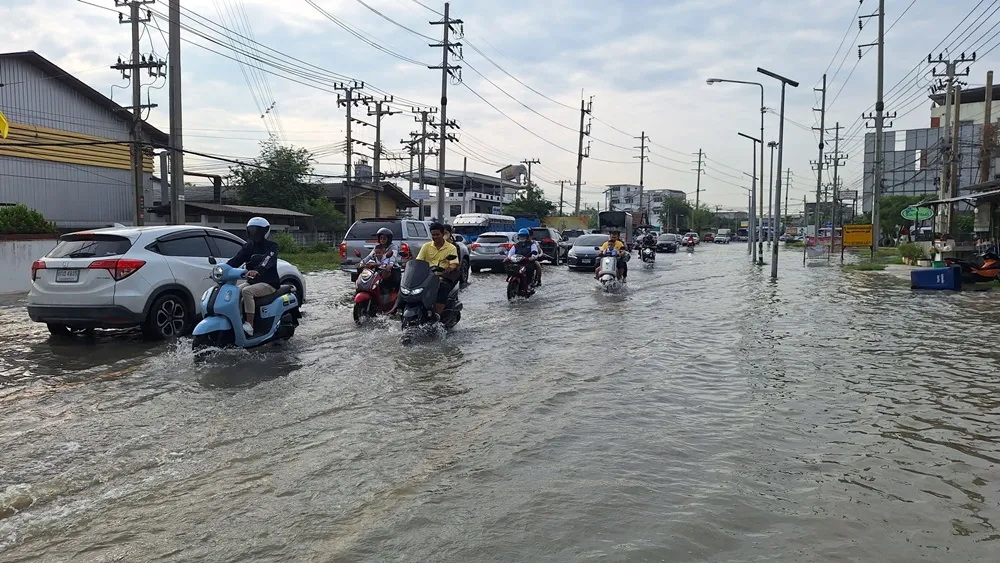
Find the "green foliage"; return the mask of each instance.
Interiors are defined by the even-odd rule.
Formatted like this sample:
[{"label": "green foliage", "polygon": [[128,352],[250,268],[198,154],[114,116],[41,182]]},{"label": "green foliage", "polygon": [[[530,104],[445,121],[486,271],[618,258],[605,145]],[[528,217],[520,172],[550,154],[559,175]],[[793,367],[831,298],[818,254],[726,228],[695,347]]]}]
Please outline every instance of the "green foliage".
[{"label": "green foliage", "polygon": [[902,226],[912,224],[912,222],[902,218],[901,213],[905,208],[915,205],[924,200],[924,196],[907,196],[893,195],[882,197],[879,202],[879,210],[880,228],[883,235],[888,234],[895,235]]},{"label": "green foliage", "polygon": [[513,214],[520,213],[537,215],[540,221],[544,221],[547,218],[555,214],[557,208],[556,204],[545,198],[537,185],[532,184],[532,189],[521,192],[512,203],[504,206],[504,214]]},{"label": "green foliage", "polygon": [[232,179],[237,189],[241,203],[247,205],[282,208],[305,212],[311,202],[320,196],[320,187],[307,181],[312,169],[310,162],[311,155],[307,150],[280,145],[272,139],[261,143],[261,154],[249,165],[238,165],[231,168]]},{"label": "green foliage", "polygon": [[282,231],[274,233],[272,240],[278,244],[280,254],[286,255],[291,254],[296,254],[301,251],[301,247],[289,233]]},{"label": "green foliage", "polygon": [[47,221],[41,213],[22,204],[0,207],[0,234],[45,234],[58,232],[54,223]]},{"label": "green foliage", "polygon": [[964,214],[959,214],[956,218],[956,225],[959,233],[972,233],[974,230],[974,215],[966,213]]},{"label": "green foliage", "polygon": [[306,252],[311,253],[324,253],[332,251],[330,247],[327,243],[322,242],[317,242],[310,246],[305,249]]},{"label": "green foliage", "polygon": [[898,246],[899,255],[904,258],[908,258],[912,260],[917,260],[926,258],[924,248],[918,244],[912,243],[905,243]]},{"label": "green foliage", "polygon": [[346,215],[335,208],[334,203],[326,198],[316,198],[309,202],[305,208],[305,212],[313,216],[314,224],[317,230],[342,234],[346,233],[348,227]]},{"label": "green foliage", "polygon": [[882,271],[886,269],[886,265],[878,262],[864,261],[856,264],[849,264],[844,266],[844,270],[863,271]]},{"label": "green foliage", "polygon": [[338,269],[341,263],[339,252],[335,251],[324,252],[326,253],[314,252],[305,252],[284,257],[288,262],[296,266],[302,273],[306,273]]}]

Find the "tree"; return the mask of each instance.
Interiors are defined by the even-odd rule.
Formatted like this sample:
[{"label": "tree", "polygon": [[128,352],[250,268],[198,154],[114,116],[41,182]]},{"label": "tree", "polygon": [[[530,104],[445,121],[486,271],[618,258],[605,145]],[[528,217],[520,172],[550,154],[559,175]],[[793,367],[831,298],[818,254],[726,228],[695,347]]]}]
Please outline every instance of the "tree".
[{"label": "tree", "polygon": [[895,237],[901,228],[906,225],[910,225],[912,222],[902,218],[901,213],[904,209],[918,203],[924,199],[922,196],[911,196],[892,195],[888,196],[883,196],[879,201],[879,218],[880,228],[883,236],[887,235],[893,237]]},{"label": "tree", "polygon": [[346,215],[335,208],[334,203],[328,199],[324,198],[316,198],[307,204],[305,212],[313,216],[313,219],[316,230],[344,234],[348,228]]},{"label": "tree", "polygon": [[261,153],[252,163],[238,165],[231,168],[232,177],[242,204],[249,205],[282,208],[305,212],[310,202],[320,196],[320,186],[308,182],[307,178],[312,173],[311,154],[305,149],[279,145],[275,140],[271,139],[261,143]]},{"label": "tree", "polygon": [[504,214],[530,214],[538,216],[539,220],[543,221],[548,217],[554,215],[557,207],[553,202],[543,197],[539,188],[534,184],[532,184],[532,189],[519,193],[513,202],[504,206]]}]

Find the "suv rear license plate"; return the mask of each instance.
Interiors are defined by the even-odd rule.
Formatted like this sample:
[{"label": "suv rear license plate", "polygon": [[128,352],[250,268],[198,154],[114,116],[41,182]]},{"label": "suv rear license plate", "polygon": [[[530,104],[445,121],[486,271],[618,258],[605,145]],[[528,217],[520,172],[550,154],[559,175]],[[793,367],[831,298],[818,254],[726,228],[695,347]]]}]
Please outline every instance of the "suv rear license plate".
[{"label": "suv rear license plate", "polygon": [[65,283],[78,282],[79,278],[79,269],[58,269],[56,273],[55,281],[61,283]]}]

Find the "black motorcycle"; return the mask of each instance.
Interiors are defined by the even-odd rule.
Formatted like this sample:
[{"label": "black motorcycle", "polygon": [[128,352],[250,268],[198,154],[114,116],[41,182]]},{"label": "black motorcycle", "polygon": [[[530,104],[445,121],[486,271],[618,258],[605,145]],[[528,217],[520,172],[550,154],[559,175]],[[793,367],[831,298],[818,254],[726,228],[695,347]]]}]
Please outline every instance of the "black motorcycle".
[{"label": "black motorcycle", "polygon": [[[423,261],[411,260],[407,264],[401,280],[401,286],[399,294],[403,311],[402,328],[405,334],[411,328],[435,323],[434,306],[440,284],[438,273],[443,272],[443,268],[432,266]],[[463,307],[458,298],[459,288],[456,283],[449,296],[444,310],[441,315],[441,322],[446,329],[452,329],[460,320]],[[454,260],[456,256],[448,256],[447,260]]]}]

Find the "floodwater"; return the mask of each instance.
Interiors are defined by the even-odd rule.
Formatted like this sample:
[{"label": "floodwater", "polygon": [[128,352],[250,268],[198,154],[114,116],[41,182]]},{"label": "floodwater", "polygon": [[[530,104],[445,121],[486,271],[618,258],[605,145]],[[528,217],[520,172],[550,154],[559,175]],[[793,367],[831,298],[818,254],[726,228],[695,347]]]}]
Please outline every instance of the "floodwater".
[{"label": "floodwater", "polygon": [[661,256],[653,270],[632,261],[629,288],[623,296],[602,294],[588,274],[546,267],[546,284],[529,302],[506,303],[502,278],[482,273],[462,295],[467,308],[461,324],[443,340],[401,347],[397,325],[357,329],[346,305],[350,284],[339,273],[311,276],[304,325],[288,345],[256,352],[226,352],[195,366],[188,341],[151,346],[132,334],[104,333],[92,339],[51,340],[43,326],[31,324],[17,299],[0,307],[0,561],[252,561],[256,562],[729,561],[996,561],[1000,552],[1000,429],[1000,379],[994,334],[1000,311],[995,293],[913,293],[905,281],[880,273],[802,267],[799,253],[784,254],[777,285],[748,263],[745,246],[732,244]]}]

